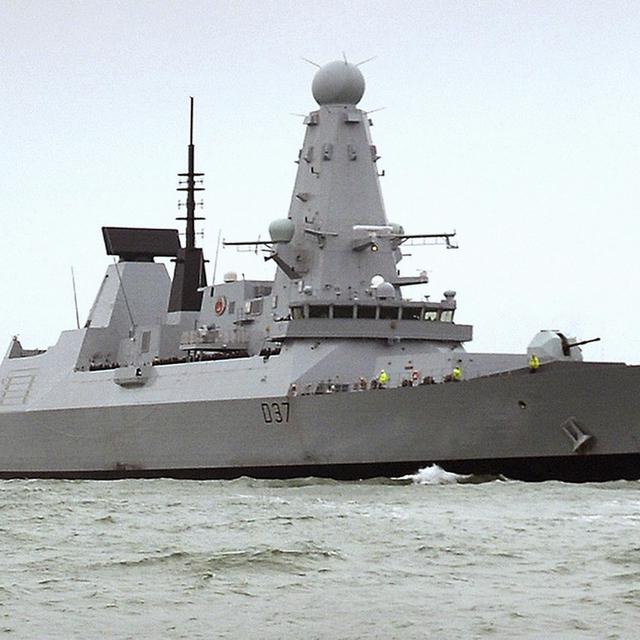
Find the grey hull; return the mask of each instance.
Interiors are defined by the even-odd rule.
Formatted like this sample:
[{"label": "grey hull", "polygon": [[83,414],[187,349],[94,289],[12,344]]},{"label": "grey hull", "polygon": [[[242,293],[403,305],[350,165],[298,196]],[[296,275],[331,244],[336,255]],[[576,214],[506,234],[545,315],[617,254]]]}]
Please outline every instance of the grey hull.
[{"label": "grey hull", "polygon": [[[261,477],[286,477],[316,475],[340,478],[357,478],[408,473],[428,463],[438,463],[446,469],[464,473],[497,474],[531,480],[559,479],[576,481],[640,478],[640,400],[636,391],[640,386],[640,368],[608,363],[551,363],[533,375],[521,370],[454,383],[371,391],[277,397],[16,412],[0,415],[0,477],[116,478],[135,477],[225,478],[246,475]],[[576,442],[576,428],[586,442]]]},{"label": "grey hull", "polygon": [[[419,290],[415,299],[405,296],[405,287],[429,283],[427,270],[402,275],[399,265],[407,247],[438,243],[455,249],[454,233],[405,232],[403,225],[388,218],[382,197],[378,151],[372,140],[370,113],[357,108],[366,84],[359,68],[343,59],[321,67],[314,78],[311,90],[319,107],[308,114],[287,217],[270,222],[268,241],[249,228],[250,238],[223,243],[252,249],[276,266],[273,280],[253,280],[228,272],[221,281],[207,286],[202,249],[195,246],[195,198],[203,173],[196,172],[191,118],[187,173],[180,173],[180,192],[186,192],[186,242],[183,248],[176,229],[102,227],[107,255],[119,257],[108,267],[85,324],[63,334],[48,350],[25,348],[15,335],[0,365],[0,477],[112,478],[166,476],[199,478],[247,475],[270,477],[319,475],[346,478],[405,474],[433,462],[453,471],[534,479],[598,480],[640,477],[640,368],[619,364],[583,363],[581,347],[600,338],[581,340],[555,329],[539,331],[522,353],[473,353],[465,347],[473,338],[473,325],[457,323],[456,291],[447,288],[440,300]],[[354,391],[381,379],[390,389]],[[175,266],[172,279],[158,257],[173,258]],[[246,165],[247,189],[251,189],[252,162]],[[461,382],[426,384],[459,377]]]}]

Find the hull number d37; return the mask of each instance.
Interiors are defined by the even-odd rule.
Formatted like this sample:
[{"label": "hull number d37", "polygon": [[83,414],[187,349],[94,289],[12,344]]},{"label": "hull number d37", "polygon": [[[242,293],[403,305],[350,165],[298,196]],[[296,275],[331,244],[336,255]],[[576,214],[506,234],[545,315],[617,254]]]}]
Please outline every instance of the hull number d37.
[{"label": "hull number d37", "polygon": [[290,405],[289,401],[284,401],[280,402],[265,402],[261,403],[262,416],[265,424],[279,423],[289,423],[290,413]]}]

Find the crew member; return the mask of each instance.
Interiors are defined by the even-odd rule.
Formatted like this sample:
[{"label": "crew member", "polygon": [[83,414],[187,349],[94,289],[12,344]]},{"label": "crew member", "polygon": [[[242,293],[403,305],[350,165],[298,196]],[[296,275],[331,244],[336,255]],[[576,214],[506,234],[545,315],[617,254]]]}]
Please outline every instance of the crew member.
[{"label": "crew member", "polygon": [[539,367],[540,363],[539,359],[535,353],[532,353],[529,359],[529,369],[530,373],[535,373]]},{"label": "crew member", "polygon": [[460,366],[456,365],[453,370],[451,376],[451,380],[455,382],[461,381],[462,377],[462,372]]},{"label": "crew member", "polygon": [[389,376],[384,369],[382,369],[379,374],[377,380],[378,384],[378,388],[385,388],[389,380]]}]

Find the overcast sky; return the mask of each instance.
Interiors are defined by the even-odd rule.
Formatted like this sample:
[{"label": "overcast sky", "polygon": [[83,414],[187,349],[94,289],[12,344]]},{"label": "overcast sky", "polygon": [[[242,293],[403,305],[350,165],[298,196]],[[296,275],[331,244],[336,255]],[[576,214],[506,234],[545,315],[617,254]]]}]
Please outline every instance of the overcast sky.
[{"label": "overcast sky", "polygon": [[[100,226],[174,226],[177,212],[176,173],[186,169],[188,95],[196,98],[196,169],[206,172],[203,245],[212,271],[218,228],[226,239],[265,238],[269,221],[286,216],[304,129],[299,115],[316,108],[310,90],[314,69],[301,56],[324,64],[345,54],[352,62],[378,56],[362,67],[368,86],[360,106],[367,110],[384,109],[372,115],[387,215],[411,233],[457,230],[460,249],[417,248],[400,265],[404,276],[426,267],[432,280],[424,291],[409,291],[413,297],[427,293],[437,300],[446,288],[458,291],[458,321],[475,325],[474,351],[522,352],[539,328],[558,328],[581,338],[602,337],[602,342],[585,348],[587,359],[640,362],[638,263],[640,192],[640,2],[377,1],[169,2],[0,1],[0,213],[3,227],[0,236],[0,349],[17,333],[27,348],[52,344],[61,330],[75,326],[70,266],[75,268],[82,322],[85,318],[110,259],[105,255]],[[233,269],[248,276],[271,277],[273,266],[258,256],[222,250],[217,273]]]}]

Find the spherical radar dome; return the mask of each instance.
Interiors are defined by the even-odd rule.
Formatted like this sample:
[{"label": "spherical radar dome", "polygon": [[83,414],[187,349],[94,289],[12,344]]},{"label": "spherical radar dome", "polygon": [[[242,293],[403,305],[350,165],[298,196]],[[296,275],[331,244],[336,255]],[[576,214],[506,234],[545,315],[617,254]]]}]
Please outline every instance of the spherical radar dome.
[{"label": "spherical radar dome", "polygon": [[395,298],[396,294],[395,288],[390,282],[384,281],[375,288],[375,294],[378,299],[384,299]]},{"label": "spherical radar dome", "polygon": [[344,104],[356,105],[361,99],[365,89],[365,79],[356,65],[343,61],[334,61],[323,66],[315,74],[312,85],[313,97],[319,105]]},{"label": "spherical radar dome", "polygon": [[295,231],[295,225],[291,219],[279,219],[273,221],[269,226],[269,233],[272,241],[278,243],[289,243],[293,238]]}]

